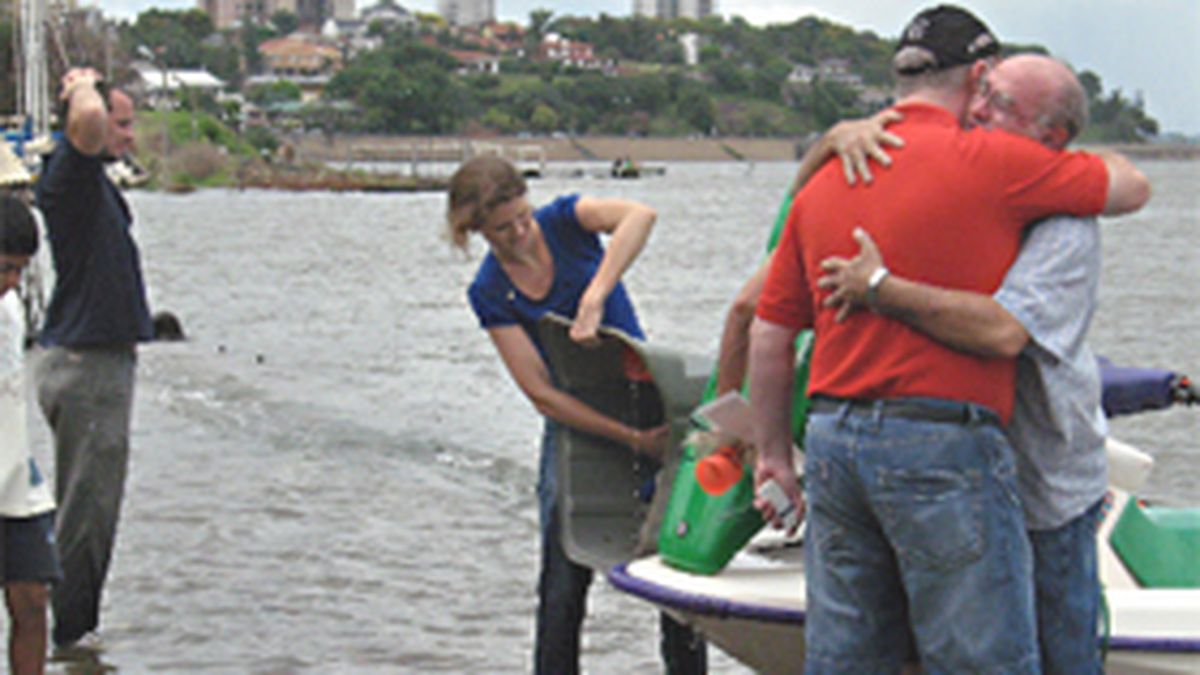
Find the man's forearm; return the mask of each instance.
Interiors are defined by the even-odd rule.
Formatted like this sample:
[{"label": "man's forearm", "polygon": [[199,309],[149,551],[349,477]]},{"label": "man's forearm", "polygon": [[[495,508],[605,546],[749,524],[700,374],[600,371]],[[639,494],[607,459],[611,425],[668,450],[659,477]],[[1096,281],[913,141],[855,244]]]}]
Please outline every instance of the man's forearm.
[{"label": "man's forearm", "polygon": [[749,364],[750,378],[750,397],[754,427],[755,443],[761,453],[785,458],[792,448],[790,434],[795,354],[794,342],[796,331],[756,318],[751,327],[751,343]]},{"label": "man's forearm", "polygon": [[891,275],[878,288],[874,308],[880,313],[900,321],[955,349],[986,357],[1014,357],[1023,349],[1029,338],[1028,332],[1014,317],[990,296],[961,290],[941,288]]},{"label": "man's forearm", "polygon": [[68,85],[64,95],[68,104],[68,114],[66,122],[66,133],[72,145],[82,153],[90,156],[99,154],[105,146],[108,120],[108,113],[104,99],[96,87],[93,79],[84,76],[79,80]]}]

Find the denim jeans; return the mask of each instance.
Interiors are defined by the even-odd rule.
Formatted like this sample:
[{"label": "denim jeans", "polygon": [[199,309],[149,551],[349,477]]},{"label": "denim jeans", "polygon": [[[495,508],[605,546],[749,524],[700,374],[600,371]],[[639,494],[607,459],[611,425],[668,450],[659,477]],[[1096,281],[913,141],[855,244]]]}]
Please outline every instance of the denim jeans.
[{"label": "denim jeans", "polygon": [[[885,416],[879,408],[851,410],[848,406],[835,413],[810,415],[806,443],[806,481],[809,512],[805,551],[807,592],[806,673],[893,673],[914,657],[912,639],[925,674],[973,672],[1038,673],[1030,546],[1017,493],[1013,453],[999,427],[984,422],[942,423]],[[950,403],[924,398],[922,402],[939,406]]]},{"label": "denim jeans", "polygon": [[[538,491],[542,547],[538,591],[534,663],[534,671],[540,675],[571,675],[579,672],[579,653],[580,631],[586,611],[587,592],[593,577],[592,570],[569,559],[563,549],[557,508],[556,443],[557,424],[547,418],[543,435],[539,470]],[[707,671],[706,644],[689,628],[662,614],[660,618],[660,647],[666,673],[674,675],[701,675]]]},{"label": "denim jeans", "polygon": [[1073,520],[1056,529],[1029,531],[1033,550],[1038,632],[1043,672],[1047,675],[1095,675],[1102,672],[1097,632],[1099,620],[1101,591],[1098,573],[1096,534],[1100,517],[1101,500]]}]

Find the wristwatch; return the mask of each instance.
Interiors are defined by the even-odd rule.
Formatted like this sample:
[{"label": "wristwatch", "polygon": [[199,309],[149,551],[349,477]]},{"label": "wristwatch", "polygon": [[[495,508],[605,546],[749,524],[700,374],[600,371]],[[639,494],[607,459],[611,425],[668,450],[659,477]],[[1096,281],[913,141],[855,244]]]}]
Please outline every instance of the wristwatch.
[{"label": "wristwatch", "polygon": [[869,306],[873,308],[877,307],[878,293],[879,288],[885,279],[890,275],[890,271],[884,266],[879,266],[871,274],[868,280],[866,292],[866,301]]}]

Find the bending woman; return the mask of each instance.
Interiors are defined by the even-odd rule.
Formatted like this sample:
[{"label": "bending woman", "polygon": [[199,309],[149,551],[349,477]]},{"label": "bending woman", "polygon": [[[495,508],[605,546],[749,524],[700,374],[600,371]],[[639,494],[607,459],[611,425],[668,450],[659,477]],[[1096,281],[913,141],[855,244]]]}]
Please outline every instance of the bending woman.
[{"label": "bending woman", "polygon": [[[599,325],[617,328],[637,338],[645,337],[620,279],[646,243],[657,215],[651,208],[634,201],[565,195],[536,210],[529,204],[525,180],[508,161],[491,156],[474,158],[462,165],[450,180],[448,221],[451,243],[465,251],[472,231],[481,234],[490,248],[467,292],[472,307],[516,384],[545,419],[538,483],[542,549],[535,645],[535,673],[557,674],[578,672],[579,636],[593,571],[568,559],[562,547],[556,505],[555,464],[555,432],[557,423],[611,439],[657,459],[668,444],[667,426],[642,431],[603,414],[554,386],[535,325],[549,310],[574,319],[569,336],[580,343],[595,339]],[[662,615],[662,653],[669,673],[703,673],[707,669],[704,645],[691,631]],[[600,246],[599,233],[611,235],[607,248]]]}]

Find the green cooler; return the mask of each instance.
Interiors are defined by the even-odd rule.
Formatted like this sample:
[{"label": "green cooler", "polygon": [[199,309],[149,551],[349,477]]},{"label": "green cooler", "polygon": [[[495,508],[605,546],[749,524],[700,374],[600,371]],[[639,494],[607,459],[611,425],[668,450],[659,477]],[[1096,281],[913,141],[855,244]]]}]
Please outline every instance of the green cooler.
[{"label": "green cooler", "polygon": [[[742,466],[743,476],[723,494],[713,495],[702,489],[696,478],[696,465],[705,455],[693,443],[684,448],[658,539],[659,555],[666,564],[690,572],[709,575],[719,572],[729,561],[765,524],[760,514],[754,507],[753,466]],[[797,339],[796,348],[800,358],[796,367],[792,422],[793,437],[801,448],[808,407],[806,393],[812,341],[810,331],[804,331]],[[715,373],[710,380],[703,401],[709,401],[715,396]]]}]

